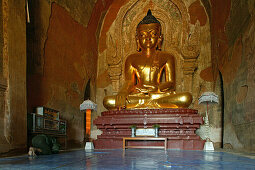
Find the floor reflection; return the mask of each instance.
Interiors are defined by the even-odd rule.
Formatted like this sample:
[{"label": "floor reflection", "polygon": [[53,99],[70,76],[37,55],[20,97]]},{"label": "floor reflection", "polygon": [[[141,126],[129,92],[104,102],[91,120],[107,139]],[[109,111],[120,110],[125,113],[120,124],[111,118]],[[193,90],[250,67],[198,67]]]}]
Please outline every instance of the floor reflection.
[{"label": "floor reflection", "polygon": [[208,170],[213,169],[255,169],[255,159],[251,159],[240,155],[223,152],[185,151],[175,150],[145,149],[128,149],[126,150],[97,150],[86,152],[83,150],[79,150],[68,152],[52,155],[46,155],[34,157],[23,156],[7,158],[0,158],[0,169],[93,169],[102,169],[106,170],[121,169],[131,169],[129,170],[144,169],[148,170],[152,169],[204,169]]}]

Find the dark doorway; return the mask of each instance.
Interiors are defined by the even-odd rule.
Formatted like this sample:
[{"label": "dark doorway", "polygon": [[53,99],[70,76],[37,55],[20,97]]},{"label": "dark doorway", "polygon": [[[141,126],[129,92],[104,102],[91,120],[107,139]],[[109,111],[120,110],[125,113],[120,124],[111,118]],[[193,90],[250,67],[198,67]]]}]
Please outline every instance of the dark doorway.
[{"label": "dark doorway", "polygon": [[223,148],[224,144],[224,139],[223,141],[224,137],[223,139],[224,135],[224,93],[223,78],[221,72],[219,72],[220,80],[220,84],[221,94],[220,99],[221,97],[221,104],[222,118],[222,134],[221,138],[222,136],[221,148]]},{"label": "dark doorway", "polygon": [[89,79],[86,85],[86,87],[84,93],[84,100],[89,100],[90,98],[90,79]]}]

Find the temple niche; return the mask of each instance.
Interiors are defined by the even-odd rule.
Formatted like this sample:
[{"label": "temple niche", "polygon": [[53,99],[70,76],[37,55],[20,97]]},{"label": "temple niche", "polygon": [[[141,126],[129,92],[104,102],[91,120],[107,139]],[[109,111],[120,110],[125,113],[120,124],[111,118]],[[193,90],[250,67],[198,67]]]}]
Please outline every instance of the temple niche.
[{"label": "temple niche", "polygon": [[136,51],[136,44],[135,40],[136,28],[138,24],[146,14],[149,8],[155,17],[159,20],[162,26],[163,42],[162,51],[166,51],[173,54],[176,58],[177,86],[177,91],[192,91],[191,86],[187,86],[182,80],[187,78],[192,75],[197,67],[196,61],[200,53],[200,27],[198,22],[196,25],[190,25],[189,23],[187,10],[184,3],[180,1],[174,2],[167,0],[163,1],[157,0],[152,1],[131,1],[121,8],[116,19],[108,31],[106,40],[107,42],[107,48],[103,57],[108,65],[107,69],[112,83],[112,93],[117,93],[122,84],[124,72],[123,67],[125,63],[126,57]]},{"label": "temple niche", "polygon": [[[179,92],[187,91],[191,93],[193,97],[193,101],[190,108],[198,110],[200,114],[204,114],[206,108],[198,105],[198,99],[203,92],[208,91],[214,91],[213,88],[215,88],[217,94],[220,90],[217,85],[214,87],[212,82],[204,80],[200,75],[201,71],[211,67],[211,44],[209,20],[207,16],[205,15],[207,22],[202,25],[198,19],[193,25],[190,21],[189,7],[194,3],[198,2],[194,0],[185,1],[179,0],[130,0],[120,8],[116,16],[108,17],[115,8],[110,8],[105,17],[102,25],[99,39],[98,62],[98,76],[107,74],[109,78],[108,83],[101,83],[106,85],[104,86],[100,85],[97,91],[97,96],[98,110],[97,115],[93,115],[94,119],[99,116],[101,112],[106,110],[102,104],[103,98],[108,95],[115,95],[121,87],[124,80],[124,69],[123,69],[127,56],[135,52],[137,47],[135,38],[136,32],[136,27],[150,8],[155,17],[161,22],[163,38],[162,50],[172,54],[175,56],[176,64],[176,91]],[[221,127],[218,119],[210,118],[215,121],[214,126],[219,132]],[[216,106],[216,110],[215,117],[220,117],[220,106]],[[220,142],[220,131],[216,136],[214,142]],[[116,5],[113,2],[112,6]],[[96,130],[96,127],[91,128]],[[92,131],[92,137],[94,136]]]}]

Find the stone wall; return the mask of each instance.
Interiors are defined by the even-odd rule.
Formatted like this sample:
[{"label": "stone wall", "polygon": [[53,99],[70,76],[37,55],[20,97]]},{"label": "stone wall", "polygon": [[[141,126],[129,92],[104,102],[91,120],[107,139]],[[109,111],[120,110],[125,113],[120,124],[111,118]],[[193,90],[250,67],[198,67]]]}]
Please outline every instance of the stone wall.
[{"label": "stone wall", "polygon": [[[174,12],[166,9],[168,5],[162,5],[162,3],[175,5],[185,21],[179,26],[189,28],[181,35],[189,35],[191,41],[185,41],[192,45],[200,43],[198,55],[190,62],[185,62],[185,54],[182,50],[178,56],[177,63],[178,74],[177,81],[177,91],[188,90],[193,94],[194,98],[191,108],[198,109],[200,114],[204,115],[206,107],[198,105],[198,98],[204,91],[213,91],[220,96],[220,105],[209,106],[209,120],[211,124],[211,133],[210,137],[216,146],[221,146],[222,137],[225,145],[245,151],[255,151],[254,139],[253,133],[255,129],[253,108],[255,87],[254,81],[255,43],[254,0],[246,0],[242,1],[236,0],[214,0],[209,2],[205,0],[153,0],[149,1],[133,0],[91,0],[85,1],[79,0],[72,2],[68,0],[28,0],[31,23],[26,25],[25,1],[1,0],[0,31],[0,76],[0,153],[15,149],[25,149],[27,132],[26,125],[26,114],[33,112],[33,108],[37,106],[51,107],[60,111],[61,118],[67,120],[68,126],[68,140],[77,143],[82,143],[84,136],[84,113],[79,112],[79,105],[83,102],[86,84],[90,79],[91,93],[91,99],[98,104],[98,112],[91,112],[93,120],[105,110],[102,104],[104,96],[114,94],[121,85],[123,74],[122,65],[109,69],[109,54],[114,58],[115,51],[112,47],[117,46],[122,52],[117,51],[116,54],[122,54],[135,51],[134,31],[136,20],[132,20],[133,16],[137,21],[142,18],[150,6],[156,14],[164,23],[164,31],[171,30],[162,14],[171,18],[171,14],[163,11]],[[172,50],[170,45],[182,45],[183,41],[179,41],[178,36],[165,31],[164,37],[175,38],[176,42],[166,38],[164,43],[163,50],[168,51]],[[118,40],[125,38],[122,42],[129,42],[130,49],[119,48]],[[94,125],[92,131],[92,139],[100,133]],[[122,57],[121,63],[123,64],[127,54],[116,57]],[[112,40],[112,35],[124,35]],[[116,82],[113,76],[120,77]],[[223,136],[221,132],[222,125],[224,129]],[[141,4],[140,8],[134,4]],[[118,23],[124,23],[124,27]],[[113,32],[119,29],[120,32]]]},{"label": "stone wall", "polygon": [[[3,69],[3,49],[2,51],[3,47],[3,12],[4,11],[0,10],[0,50],[1,48],[0,53],[0,75],[2,75]],[[2,9],[2,0],[0,2],[0,9]]]},{"label": "stone wall", "polygon": [[5,152],[12,150],[25,150],[26,148],[27,127],[26,122],[27,105],[26,100],[26,24],[25,1],[6,0],[2,0],[1,3],[1,26],[3,26],[1,32],[1,55],[0,90],[0,135],[0,153]]},{"label": "stone wall", "polygon": [[244,151],[255,151],[255,139],[253,134],[255,129],[255,123],[254,125],[255,116],[253,107],[255,102],[254,97],[255,90],[254,75],[255,33],[254,10],[255,4],[253,0],[240,1],[236,0],[231,0],[223,1],[217,0],[212,2],[212,21],[211,25],[212,43],[212,58],[214,69],[214,76],[218,77],[217,70],[219,70],[223,78],[224,96],[224,136],[223,140],[224,146]]},{"label": "stone wall", "polygon": [[80,112],[79,105],[83,102],[86,86],[90,79],[90,99],[95,102],[95,84],[97,65],[97,28],[100,23],[101,16],[108,6],[108,2],[101,1],[95,2],[95,0],[85,1],[67,1],[57,0],[51,1],[45,0],[35,1],[29,0],[31,17],[31,23],[27,25],[28,72],[27,86],[28,90],[28,112],[33,112],[35,107],[39,106],[43,106],[55,109],[60,111],[60,118],[67,120],[67,126],[68,146],[72,146],[72,144],[81,144],[84,139],[84,113]]}]

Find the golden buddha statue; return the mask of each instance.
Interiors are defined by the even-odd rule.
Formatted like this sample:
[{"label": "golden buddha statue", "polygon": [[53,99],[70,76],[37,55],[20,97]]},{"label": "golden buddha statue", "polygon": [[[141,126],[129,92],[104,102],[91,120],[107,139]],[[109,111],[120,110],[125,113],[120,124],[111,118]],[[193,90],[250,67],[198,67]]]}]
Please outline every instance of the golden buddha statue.
[{"label": "golden buddha statue", "polygon": [[138,25],[136,31],[136,39],[138,48],[138,52],[128,56],[125,63],[125,81],[122,88],[120,90],[117,95],[105,97],[103,103],[108,110],[112,110],[120,108],[132,109],[157,108],[185,108],[189,106],[192,101],[192,96],[189,92],[179,93],[175,92],[176,81],[175,80],[175,61],[174,56],[168,53],[160,51],[162,42],[161,27],[160,22],[152,15],[150,9],[147,14]]}]

